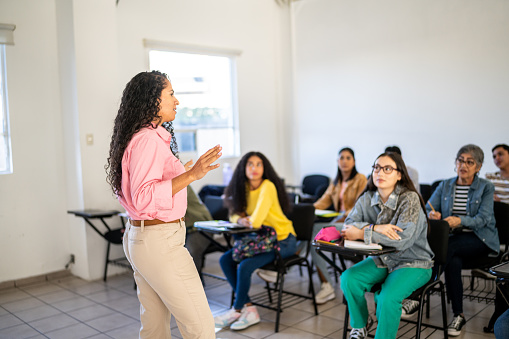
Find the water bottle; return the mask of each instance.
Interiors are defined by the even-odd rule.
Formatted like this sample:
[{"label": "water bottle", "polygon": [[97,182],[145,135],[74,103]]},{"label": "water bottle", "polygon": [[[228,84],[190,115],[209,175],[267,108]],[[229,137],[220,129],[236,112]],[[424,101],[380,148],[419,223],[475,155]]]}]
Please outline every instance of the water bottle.
[{"label": "water bottle", "polygon": [[233,174],[233,170],[228,162],[223,165],[223,184],[224,186],[228,186]]}]

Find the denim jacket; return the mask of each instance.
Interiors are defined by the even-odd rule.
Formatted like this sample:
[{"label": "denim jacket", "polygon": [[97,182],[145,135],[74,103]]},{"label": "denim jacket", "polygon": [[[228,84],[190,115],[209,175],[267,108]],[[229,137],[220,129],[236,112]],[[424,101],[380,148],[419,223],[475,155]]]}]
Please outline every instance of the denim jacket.
[{"label": "denim jacket", "polygon": [[[458,216],[461,220],[461,225],[470,229],[492,250],[492,255],[498,254],[500,248],[498,232],[495,226],[495,222],[493,208],[493,197],[495,189],[493,183],[476,175],[469,189],[466,208],[467,212],[467,216]],[[443,219],[452,215],[457,176],[441,182],[429,200],[435,210],[441,213]],[[428,203],[426,206],[428,214],[431,209]]]},{"label": "denim jacket", "polygon": [[384,205],[378,191],[367,191],[357,201],[352,211],[345,221],[345,225],[352,225],[360,229],[369,224],[392,224],[401,228],[403,232],[398,233],[402,240],[393,240],[368,228],[364,228],[364,242],[368,244],[372,242],[396,248],[398,252],[373,257],[377,267],[387,267],[390,272],[400,268],[412,267],[430,269],[433,265],[433,254],[427,240],[428,223],[417,193],[406,189],[398,184]]}]

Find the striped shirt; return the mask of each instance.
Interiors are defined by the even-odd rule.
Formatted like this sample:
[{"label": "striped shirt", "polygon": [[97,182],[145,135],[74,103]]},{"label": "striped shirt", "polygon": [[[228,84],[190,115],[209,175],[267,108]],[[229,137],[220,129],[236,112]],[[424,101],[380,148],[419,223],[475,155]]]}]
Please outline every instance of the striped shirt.
[{"label": "striped shirt", "polygon": [[509,179],[505,179],[501,177],[500,172],[497,172],[493,173],[487,173],[485,178],[489,180],[494,184],[495,188],[495,195],[499,196],[500,201],[509,204]]},{"label": "striped shirt", "polygon": [[468,197],[468,193],[470,186],[471,185],[456,185],[455,190],[454,202],[453,207],[453,213],[451,214],[458,216],[462,215],[466,215],[466,209]]}]

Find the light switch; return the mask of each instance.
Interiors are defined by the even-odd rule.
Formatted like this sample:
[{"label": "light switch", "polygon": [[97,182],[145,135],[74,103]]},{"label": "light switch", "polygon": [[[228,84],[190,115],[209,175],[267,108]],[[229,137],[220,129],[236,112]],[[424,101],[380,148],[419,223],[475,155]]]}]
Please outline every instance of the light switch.
[{"label": "light switch", "polygon": [[93,134],[87,134],[86,137],[86,144],[89,145],[93,145]]}]

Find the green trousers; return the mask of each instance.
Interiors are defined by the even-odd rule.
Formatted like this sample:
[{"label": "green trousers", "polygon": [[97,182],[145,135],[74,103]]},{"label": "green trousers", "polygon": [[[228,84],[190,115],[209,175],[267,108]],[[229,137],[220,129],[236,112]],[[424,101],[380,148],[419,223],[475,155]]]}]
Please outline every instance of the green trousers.
[{"label": "green trousers", "polygon": [[431,269],[417,268],[401,268],[389,273],[387,268],[378,268],[372,258],[368,258],[347,269],[341,276],[341,288],[346,299],[351,319],[350,324],[352,328],[362,328],[366,326],[369,314],[365,294],[366,291],[370,291],[373,285],[377,283],[382,283],[382,288],[375,293],[376,315],[378,322],[375,338],[385,339],[396,338],[402,311],[402,301],[406,298],[414,291],[428,282],[431,276]]}]

